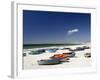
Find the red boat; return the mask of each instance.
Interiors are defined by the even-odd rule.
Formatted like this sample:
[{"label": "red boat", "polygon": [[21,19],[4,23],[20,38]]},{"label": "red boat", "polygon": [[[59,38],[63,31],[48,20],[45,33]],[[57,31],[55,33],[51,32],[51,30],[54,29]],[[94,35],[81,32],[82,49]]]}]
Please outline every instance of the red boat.
[{"label": "red boat", "polygon": [[68,55],[66,54],[56,54],[51,57],[49,58],[54,59],[61,61],[68,61],[69,59]]}]

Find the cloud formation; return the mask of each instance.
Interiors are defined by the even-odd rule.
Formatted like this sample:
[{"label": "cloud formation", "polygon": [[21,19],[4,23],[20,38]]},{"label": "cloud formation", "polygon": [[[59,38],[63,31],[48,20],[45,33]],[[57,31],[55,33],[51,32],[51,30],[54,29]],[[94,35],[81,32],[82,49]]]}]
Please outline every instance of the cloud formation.
[{"label": "cloud formation", "polygon": [[70,35],[74,33],[79,32],[79,29],[71,29],[73,30],[68,30],[68,35]]}]

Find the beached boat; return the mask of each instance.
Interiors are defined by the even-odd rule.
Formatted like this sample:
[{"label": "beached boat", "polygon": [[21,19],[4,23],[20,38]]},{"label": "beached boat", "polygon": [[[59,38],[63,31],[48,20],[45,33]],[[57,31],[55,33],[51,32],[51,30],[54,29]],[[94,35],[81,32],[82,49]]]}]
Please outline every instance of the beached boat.
[{"label": "beached boat", "polygon": [[65,50],[57,50],[57,53],[60,54],[64,55],[68,57],[74,57],[75,56],[75,52],[73,51],[71,51],[67,49]]},{"label": "beached boat", "polygon": [[84,49],[89,49],[91,48],[87,46],[83,46]]},{"label": "beached boat", "polygon": [[45,49],[38,49],[40,50],[35,50],[30,52],[29,54],[34,55],[40,54],[45,52]]},{"label": "beached boat", "polygon": [[42,54],[40,52],[36,51],[32,51],[28,54],[33,55]]},{"label": "beached boat", "polygon": [[69,62],[70,59],[69,58],[66,54],[56,54],[50,57],[50,58],[54,60],[57,60],[61,62]]},{"label": "beached boat", "polygon": [[59,54],[64,53],[68,53],[73,52],[67,49],[64,50],[58,50],[55,52]]},{"label": "beached boat", "polygon": [[23,57],[27,56],[26,55],[26,53],[23,53]]},{"label": "beached boat", "polygon": [[55,59],[54,60],[52,59],[45,59],[37,61],[39,65],[51,65],[60,64],[60,61]]},{"label": "beached boat", "polygon": [[91,57],[91,53],[86,53],[84,55],[86,58],[90,58]]},{"label": "beached boat", "polygon": [[59,59],[60,62],[69,62],[70,60],[68,57],[66,58]]},{"label": "beached boat", "polygon": [[44,53],[45,51],[45,49],[41,49],[37,50],[39,53]]},{"label": "beached boat", "polygon": [[72,52],[68,53],[62,53],[64,54],[68,55],[66,56],[71,58],[74,57],[75,57],[75,52]]},{"label": "beached boat", "polygon": [[72,51],[83,51],[85,49],[82,47],[77,47],[77,48]]},{"label": "beached boat", "polygon": [[72,49],[70,48],[63,48],[60,50],[67,50],[72,51]]},{"label": "beached boat", "polygon": [[57,49],[47,49],[46,52],[49,53],[47,52],[52,53],[56,52]]}]

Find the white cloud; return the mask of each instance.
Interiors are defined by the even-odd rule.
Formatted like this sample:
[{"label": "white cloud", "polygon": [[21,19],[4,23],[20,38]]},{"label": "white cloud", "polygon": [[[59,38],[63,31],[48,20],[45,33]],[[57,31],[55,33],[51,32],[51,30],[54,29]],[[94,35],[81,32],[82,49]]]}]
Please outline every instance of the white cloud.
[{"label": "white cloud", "polygon": [[79,29],[71,29],[73,30],[68,30],[68,35],[70,35],[74,33],[79,32]]}]

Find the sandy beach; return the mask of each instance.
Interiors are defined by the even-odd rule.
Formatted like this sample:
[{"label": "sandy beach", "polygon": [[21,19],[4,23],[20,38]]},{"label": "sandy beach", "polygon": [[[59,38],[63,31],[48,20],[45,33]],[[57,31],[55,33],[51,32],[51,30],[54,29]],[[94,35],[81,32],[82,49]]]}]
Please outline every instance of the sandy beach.
[{"label": "sandy beach", "polygon": [[[24,53],[27,53],[27,54],[24,58],[23,56],[23,69],[27,69],[25,70],[30,69],[42,69],[49,68],[47,69],[52,68],[67,68],[82,67],[86,67],[91,66],[91,58],[87,58],[83,55],[86,53],[91,53],[91,49],[87,49],[80,51],[75,51],[75,55],[76,53],[75,57],[70,58],[69,62],[65,62],[60,64],[52,65],[38,65],[37,61],[43,59],[47,59],[54,55],[54,54],[58,54],[58,52],[52,53],[46,52],[41,54],[35,55],[29,55],[28,53],[31,51],[35,49],[24,49]],[[85,45],[76,45],[72,46],[63,46],[58,48],[64,48],[65,47],[69,48],[74,49],[77,47],[80,47]],[[51,48],[50,46],[49,48]],[[52,48],[54,48],[53,46]]]}]

